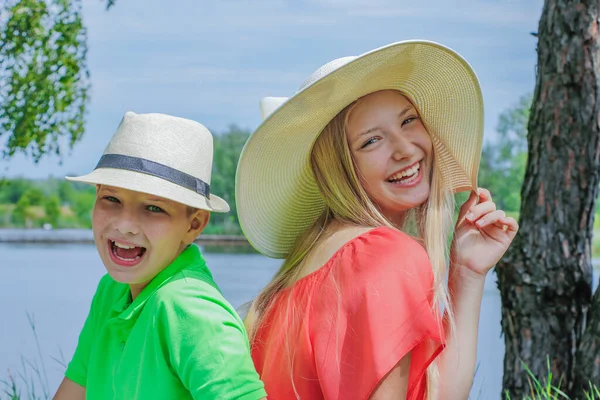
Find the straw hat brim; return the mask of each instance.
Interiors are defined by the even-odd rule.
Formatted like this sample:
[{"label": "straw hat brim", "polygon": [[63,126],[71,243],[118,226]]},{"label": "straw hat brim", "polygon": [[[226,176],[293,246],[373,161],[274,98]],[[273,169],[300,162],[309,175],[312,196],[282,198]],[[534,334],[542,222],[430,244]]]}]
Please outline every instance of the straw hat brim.
[{"label": "straw hat brim", "polygon": [[212,194],[207,198],[193,191],[158,177],[138,172],[120,169],[106,168],[99,168],[86,175],[75,177],[66,177],[67,180],[97,185],[95,184],[107,185],[161,197],[195,208],[215,212],[228,212],[230,208],[226,201],[219,197]]},{"label": "straw hat brim", "polygon": [[285,258],[301,233],[311,225],[325,208],[310,167],[310,156],[313,144],[324,127],[343,109],[357,99],[370,93],[386,89],[398,90],[408,97],[418,110],[432,138],[436,162],[440,165],[445,183],[455,191],[476,189],[483,134],[483,100],[477,77],[467,62],[450,48],[428,41],[406,41],[389,45],[364,54],[317,80],[295,94],[265,119],[248,140],[241,154],[236,176],[236,197],[238,214],[242,229],[251,244],[260,252],[273,258]]}]

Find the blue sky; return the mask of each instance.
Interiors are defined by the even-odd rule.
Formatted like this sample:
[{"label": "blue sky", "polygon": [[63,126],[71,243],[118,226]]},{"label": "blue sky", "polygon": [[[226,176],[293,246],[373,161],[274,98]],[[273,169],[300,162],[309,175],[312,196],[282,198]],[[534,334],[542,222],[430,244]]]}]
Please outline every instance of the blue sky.
[{"label": "blue sky", "polygon": [[232,123],[247,129],[255,129],[260,121],[258,102],[264,96],[290,96],[318,66],[339,57],[357,55],[392,42],[409,39],[428,39],[447,45],[460,53],[471,63],[481,82],[486,107],[485,140],[493,139],[498,116],[505,109],[515,104],[520,96],[533,91],[535,81],[536,39],[529,33],[536,31],[543,4],[543,0],[459,0],[455,1],[347,0],[121,0],[108,12],[101,0],[83,0],[83,17],[88,30],[88,58],[92,87],[84,138],[60,160],[49,155],[37,164],[20,155],[0,163],[0,175],[36,178],[84,173],[93,168],[125,112],[160,112],[197,120],[216,133],[223,131]]}]

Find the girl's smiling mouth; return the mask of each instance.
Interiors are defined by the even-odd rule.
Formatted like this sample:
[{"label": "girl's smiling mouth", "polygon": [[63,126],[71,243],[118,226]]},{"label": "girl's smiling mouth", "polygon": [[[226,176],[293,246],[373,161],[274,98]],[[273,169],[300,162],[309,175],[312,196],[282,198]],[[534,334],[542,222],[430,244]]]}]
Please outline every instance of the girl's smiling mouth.
[{"label": "girl's smiling mouth", "polygon": [[411,166],[400,171],[395,173],[386,179],[387,182],[396,185],[394,186],[409,187],[416,185],[420,181],[422,176],[421,171],[421,166],[420,161]]}]

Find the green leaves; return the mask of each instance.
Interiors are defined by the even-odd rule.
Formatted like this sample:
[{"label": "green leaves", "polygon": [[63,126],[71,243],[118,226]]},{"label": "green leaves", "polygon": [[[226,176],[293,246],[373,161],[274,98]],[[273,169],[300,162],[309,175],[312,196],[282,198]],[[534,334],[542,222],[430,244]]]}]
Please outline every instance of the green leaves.
[{"label": "green leaves", "polygon": [[7,2],[2,12],[3,17],[0,21],[6,20],[0,27],[0,137],[4,138],[6,146],[2,153],[3,158],[9,158],[18,152],[23,152],[37,162],[44,154],[53,153],[60,156],[65,145],[70,148],[82,137],[84,129],[84,116],[88,100],[89,76],[86,61],[86,31],[82,23],[80,11],[81,5],[80,0],[19,0]]},{"label": "green leaves", "polygon": [[523,182],[527,157],[527,126],[531,102],[531,95],[524,95],[515,106],[505,111],[500,115],[497,129],[498,137],[495,142],[488,142],[484,145],[479,174],[479,185],[490,190],[498,207],[509,212],[518,212],[520,208],[520,192]]},{"label": "green leaves", "polygon": [[206,232],[209,233],[218,233],[237,234],[241,233],[238,221],[235,198],[235,176],[238,162],[241,151],[250,134],[251,133],[232,124],[227,131],[214,135],[214,150],[213,165],[211,181],[211,193],[221,197],[227,201],[231,208],[230,213],[213,213],[211,216],[211,224]]},{"label": "green leaves", "polygon": [[44,204],[44,210],[46,218],[46,222],[50,223],[53,226],[57,226],[59,217],[61,213],[60,210],[60,199],[55,195],[47,198]]}]

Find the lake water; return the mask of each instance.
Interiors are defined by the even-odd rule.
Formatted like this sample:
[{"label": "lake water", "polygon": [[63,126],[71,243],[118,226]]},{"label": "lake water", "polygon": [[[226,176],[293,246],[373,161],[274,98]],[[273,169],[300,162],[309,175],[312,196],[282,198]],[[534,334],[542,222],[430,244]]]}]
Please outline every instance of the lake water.
[{"label": "lake water", "polygon": [[[0,353],[0,381],[7,379],[9,372],[19,380],[18,374],[36,375],[25,359],[41,368],[41,364],[28,315],[32,315],[48,380],[47,386],[50,393],[54,393],[62,379],[64,368],[55,359],[70,360],[75,348],[79,332],[89,310],[89,305],[99,279],[106,272],[93,245],[78,244],[74,245],[0,244]],[[255,253],[237,253],[232,249],[227,250],[205,247],[203,251],[216,281],[226,297],[236,308],[252,299],[260,289],[266,285],[280,264],[280,260],[274,260]],[[472,399],[500,399],[501,382],[504,348],[500,325],[501,311],[500,297],[495,282],[495,276],[490,274],[486,282],[479,328],[478,367],[472,392]],[[4,388],[0,382],[0,399]]]}]

